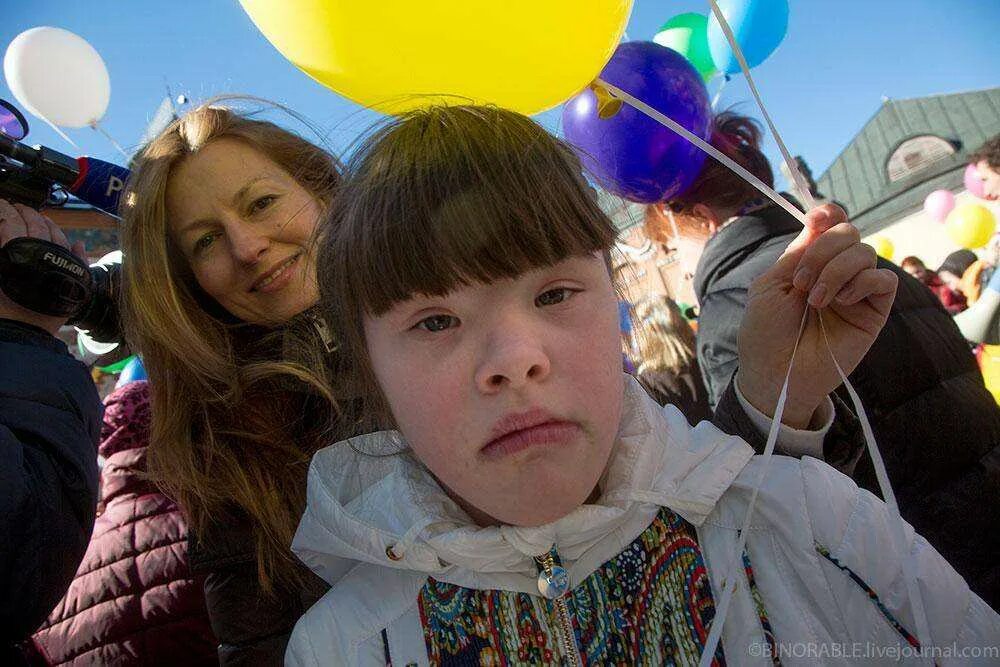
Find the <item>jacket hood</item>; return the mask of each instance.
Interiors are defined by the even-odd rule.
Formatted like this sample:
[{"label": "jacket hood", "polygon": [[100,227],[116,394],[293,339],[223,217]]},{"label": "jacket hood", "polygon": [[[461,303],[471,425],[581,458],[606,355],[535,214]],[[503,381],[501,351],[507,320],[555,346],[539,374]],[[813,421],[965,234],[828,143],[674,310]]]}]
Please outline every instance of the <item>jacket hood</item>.
[{"label": "jacket hood", "polygon": [[114,390],[105,401],[101,438],[98,453],[106,458],[123,451],[148,446],[151,420],[149,384],[145,381],[134,381],[126,384]]},{"label": "jacket hood", "polygon": [[[419,572],[461,585],[526,590],[534,589],[537,572],[533,558],[556,546],[565,565],[581,557],[596,544],[627,525],[646,526],[661,506],[668,506],[691,523],[701,525],[754,451],[739,438],[725,435],[707,421],[692,429],[674,406],[659,407],[633,378],[624,374],[626,387],[621,425],[601,482],[601,493],[596,503],[584,505],[553,523],[535,527],[479,527],[441,488],[430,473],[409,453],[399,432],[386,431],[353,438],[320,450],[312,460],[308,477],[307,506],[292,545],[294,553],[332,586],[359,562]],[[386,556],[389,547],[398,560]]]},{"label": "jacket hood", "polygon": [[136,381],[125,384],[114,391],[106,398],[100,442],[98,452],[106,459],[101,472],[100,494],[102,503],[107,504],[122,495],[139,495],[156,492],[156,486],[145,476],[151,417],[149,384],[145,381]]},{"label": "jacket hood", "polygon": [[736,218],[727,223],[706,244],[697,266],[693,285],[698,302],[703,303],[705,295],[711,290],[714,283],[720,280],[736,267],[740,265],[762,245],[773,238],[801,232],[802,224],[778,206],[771,204],[751,214]]}]

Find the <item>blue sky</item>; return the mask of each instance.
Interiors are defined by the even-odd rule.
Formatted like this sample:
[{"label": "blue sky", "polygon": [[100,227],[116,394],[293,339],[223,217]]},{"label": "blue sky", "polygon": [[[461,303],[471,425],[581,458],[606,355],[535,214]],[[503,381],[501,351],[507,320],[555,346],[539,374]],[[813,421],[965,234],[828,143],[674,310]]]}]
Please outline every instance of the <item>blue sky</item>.
[{"label": "blue sky", "polygon": [[[989,0],[792,0],[788,35],[776,54],[753,71],[758,87],[791,151],[804,155],[818,176],[881,104],[882,95],[898,99],[1000,86],[1000,70],[994,53],[1000,33],[1000,3]],[[111,75],[112,101],[103,125],[122,145],[134,147],[169,86],[175,96],[182,93],[197,101],[221,93],[247,93],[280,102],[303,114],[327,133],[329,146],[340,153],[376,117],[316,83],[283,59],[256,29],[235,0],[4,0],[0,33],[2,49],[22,30],[41,25],[59,26],[82,35],[103,55]],[[693,0],[636,0],[627,31],[629,39],[651,39],[660,25],[672,16],[689,11],[708,12],[708,2]],[[118,162],[122,159],[106,139],[89,129],[67,131],[83,153]],[[722,108],[737,103],[746,114],[759,115],[743,80],[733,80],[723,93]],[[72,154],[76,151],[40,121],[34,120],[28,143],[41,143]],[[540,116],[547,126],[558,132],[558,110]],[[5,81],[0,86],[0,97],[14,101]],[[778,156],[772,141],[765,146],[773,161]]]}]

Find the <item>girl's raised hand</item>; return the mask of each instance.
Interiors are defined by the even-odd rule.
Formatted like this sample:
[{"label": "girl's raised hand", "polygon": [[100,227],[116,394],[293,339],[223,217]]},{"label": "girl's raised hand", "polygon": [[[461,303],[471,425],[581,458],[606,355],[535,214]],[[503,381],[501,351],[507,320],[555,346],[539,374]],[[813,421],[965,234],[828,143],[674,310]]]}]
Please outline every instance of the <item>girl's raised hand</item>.
[{"label": "girl's raised hand", "polygon": [[[875,249],[860,242],[860,235],[840,207],[828,204],[808,212],[806,228],[789,246],[774,267],[757,279],[751,287],[739,338],[739,388],[746,399],[763,413],[773,415],[806,307],[812,307],[796,356],[782,422],[797,428],[805,428],[824,398],[842,383],[830,356],[831,352],[846,374],[850,374],[868,351],[886,322],[896,291],[898,277],[889,269],[877,269]],[[828,350],[817,313],[822,316],[829,342]]]}]

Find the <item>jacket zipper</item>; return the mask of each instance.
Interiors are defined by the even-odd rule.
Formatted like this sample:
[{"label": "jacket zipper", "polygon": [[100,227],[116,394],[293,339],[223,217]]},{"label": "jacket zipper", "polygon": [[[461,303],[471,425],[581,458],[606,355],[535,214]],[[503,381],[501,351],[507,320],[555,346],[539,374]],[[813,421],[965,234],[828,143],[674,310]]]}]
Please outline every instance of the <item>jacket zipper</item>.
[{"label": "jacket zipper", "polygon": [[561,642],[563,653],[563,664],[567,664],[571,667],[583,667],[566,599],[569,593],[568,579],[565,570],[557,564],[555,557],[556,553],[555,548],[546,554],[535,558],[542,571],[538,579],[539,589],[543,596],[552,600],[555,607],[562,637]]},{"label": "jacket zipper", "polygon": [[327,353],[333,353],[337,348],[337,344],[326,322],[321,316],[314,314],[310,314],[309,319],[321,341]]}]

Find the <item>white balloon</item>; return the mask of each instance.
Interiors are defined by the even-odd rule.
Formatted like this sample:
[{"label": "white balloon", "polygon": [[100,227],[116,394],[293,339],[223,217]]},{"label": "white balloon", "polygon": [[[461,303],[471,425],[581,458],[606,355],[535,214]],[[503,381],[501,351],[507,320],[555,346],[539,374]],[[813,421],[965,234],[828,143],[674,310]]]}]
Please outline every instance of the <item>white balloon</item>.
[{"label": "white balloon", "polygon": [[9,45],[4,57],[3,67],[8,86],[18,101],[32,114],[55,125],[65,127],[84,127],[96,123],[105,115],[110,99],[110,79],[105,63],[99,54],[86,40],[68,30],[52,27],[36,27],[20,33]]},{"label": "white balloon", "polygon": [[100,258],[94,263],[89,266],[94,267],[109,267],[115,264],[121,264],[123,261],[123,254],[121,250],[115,250],[106,254]]},{"label": "white balloon", "polygon": [[[76,328],[78,345],[81,351],[93,355],[95,359],[108,353],[115,350],[119,344],[118,342],[110,343],[100,342],[90,337],[88,331]],[[93,361],[88,362],[93,364]]]}]

